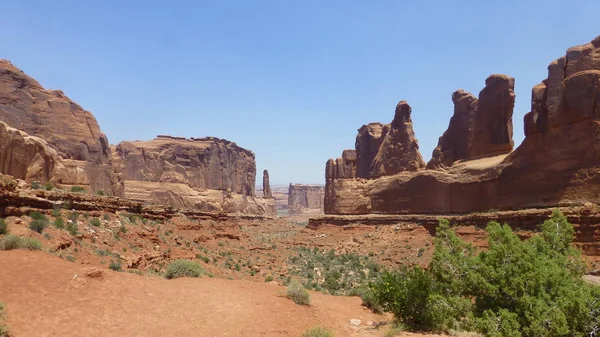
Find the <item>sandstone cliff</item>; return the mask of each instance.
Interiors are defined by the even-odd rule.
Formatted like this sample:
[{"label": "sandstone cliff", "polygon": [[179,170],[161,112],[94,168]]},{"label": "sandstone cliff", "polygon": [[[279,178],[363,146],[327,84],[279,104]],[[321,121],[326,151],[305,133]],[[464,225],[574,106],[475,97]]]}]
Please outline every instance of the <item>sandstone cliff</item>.
[{"label": "sandstone cliff", "polygon": [[[68,161],[75,172],[83,170],[84,176],[71,175],[64,177],[63,184],[75,184],[86,182],[92,191],[102,191],[111,195],[122,195],[123,191],[122,183],[111,164],[111,155],[108,141],[106,137],[101,131],[97,122],[93,115],[71,100],[61,90],[46,90],[35,80],[5,60],[0,60],[0,121],[4,122],[9,126],[23,131],[30,135],[44,139],[50,148],[54,149],[59,156]],[[76,178],[69,181],[69,177]]]},{"label": "sandstone cliff", "polygon": [[320,185],[312,185],[290,184],[288,194],[288,210],[289,214],[301,214],[303,209],[323,209],[324,188]]},{"label": "sandstone cliff", "polygon": [[275,214],[274,201],[255,197],[256,164],[254,154],[230,141],[212,137],[187,139],[183,137],[160,135],[152,141],[125,141],[117,145],[112,153],[114,165],[118,168],[125,181],[125,197],[135,200],[140,200],[152,203],[161,203],[183,208],[197,209],[206,211],[259,214]]},{"label": "sandstone cliff", "polygon": [[[325,212],[336,214],[395,213],[464,213],[494,209],[511,209],[565,205],[577,205],[587,202],[600,203],[600,127],[598,120],[600,114],[600,36],[590,43],[569,49],[566,56],[552,62],[548,68],[548,78],[532,89],[532,111],[525,116],[525,141],[512,152],[512,109],[514,105],[514,79],[504,75],[491,75],[477,101],[466,93],[454,93],[455,113],[449,127],[435,151],[429,167],[443,170],[432,169],[384,175],[376,179],[360,179],[336,176],[335,170],[337,163],[330,159],[326,166]],[[360,132],[356,140],[365,139],[365,132]]]}]

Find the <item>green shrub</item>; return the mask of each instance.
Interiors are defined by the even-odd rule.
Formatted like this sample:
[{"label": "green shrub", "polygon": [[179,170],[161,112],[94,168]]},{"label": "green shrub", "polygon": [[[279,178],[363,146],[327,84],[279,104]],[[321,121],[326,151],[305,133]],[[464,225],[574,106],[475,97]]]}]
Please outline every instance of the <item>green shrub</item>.
[{"label": "green shrub", "polygon": [[65,227],[64,221],[62,217],[60,216],[59,216],[55,218],[53,225],[58,229],[64,229]]},{"label": "green shrub", "polygon": [[96,218],[93,218],[89,220],[89,223],[93,226],[97,227],[101,226],[101,222],[100,219]]},{"label": "green shrub", "polygon": [[269,275],[265,277],[265,282],[272,282],[273,280],[273,276],[271,275]]},{"label": "green shrub", "polygon": [[310,295],[308,291],[304,288],[300,282],[296,280],[292,280],[287,286],[286,295],[289,299],[293,300],[296,304],[305,305],[310,305]]},{"label": "green shrub", "polygon": [[509,226],[490,221],[487,227],[489,249],[476,255],[472,246],[462,241],[450,227],[447,221],[441,219],[435,240],[435,249],[432,260],[427,270],[416,267],[403,267],[398,270],[384,273],[372,286],[376,301],[410,329],[434,331],[447,331],[452,330],[477,331],[486,336],[544,337],[597,336],[600,326],[600,288],[585,284],[582,279],[584,265],[579,252],[571,244],[574,234],[573,227],[560,211],[554,211],[552,217],[540,226],[541,233],[525,241],[520,240]]},{"label": "green shrub", "polygon": [[45,214],[35,211],[34,212],[30,212],[29,215],[33,220],[30,222],[29,227],[30,229],[39,233],[42,233],[45,228],[49,223],[49,221]]},{"label": "green shrub", "polygon": [[122,265],[121,267],[121,262],[118,260],[114,260],[110,262],[109,268],[112,270],[117,271],[121,271]]},{"label": "green shrub", "polygon": [[98,190],[97,192],[96,190],[96,195],[99,196],[105,196],[105,192],[102,190]]},{"label": "green shrub", "polygon": [[44,185],[44,189],[50,191],[52,191],[55,187],[53,183],[51,182],[46,182]]},{"label": "green shrub", "polygon": [[374,294],[372,289],[368,287],[362,287],[354,290],[348,295],[355,296],[359,296],[362,300],[362,305],[368,308],[375,313],[380,314],[384,311],[381,305],[377,301]]},{"label": "green shrub", "polygon": [[8,233],[8,227],[6,222],[5,219],[1,218],[0,219],[0,235],[4,235]]},{"label": "green shrub", "polygon": [[301,337],[332,337],[336,336],[329,330],[321,327],[316,327],[307,331],[300,336]]},{"label": "green shrub", "polygon": [[70,222],[68,221],[66,226],[66,230],[73,236],[79,235],[77,222],[72,221]]},{"label": "green shrub", "polygon": [[71,192],[78,193],[85,193],[86,191],[86,189],[80,186],[78,186],[74,185],[76,186],[71,186]]},{"label": "green shrub", "polygon": [[8,327],[4,323],[5,318],[6,320],[6,316],[4,304],[0,303],[0,337],[9,337],[10,335],[10,331]]},{"label": "green shrub", "polygon": [[41,183],[38,181],[32,181],[31,185],[31,189],[38,190],[36,189],[41,189],[42,187]]},{"label": "green shrub", "polygon": [[197,263],[193,261],[187,260],[176,260],[171,262],[167,268],[165,276],[168,279],[172,279],[182,277],[200,277],[204,272],[202,267]]},{"label": "green shrub", "polygon": [[41,244],[39,240],[32,238],[23,238],[13,235],[8,235],[4,236],[2,240],[0,240],[0,250],[26,249],[31,250],[41,250]]}]

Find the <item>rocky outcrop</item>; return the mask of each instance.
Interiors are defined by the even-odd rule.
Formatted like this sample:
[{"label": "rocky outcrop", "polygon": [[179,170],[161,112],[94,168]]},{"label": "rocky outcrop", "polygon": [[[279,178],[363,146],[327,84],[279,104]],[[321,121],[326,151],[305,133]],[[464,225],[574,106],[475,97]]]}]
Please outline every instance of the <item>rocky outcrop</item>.
[{"label": "rocky outcrop", "polygon": [[115,148],[113,160],[125,180],[131,180],[188,184],[191,188],[221,190],[251,196],[255,194],[255,187],[256,167],[254,154],[250,151],[244,149],[229,141],[213,137],[188,139],[168,136],[159,136],[153,140],[147,141],[127,141],[119,143]]},{"label": "rocky outcrop", "polygon": [[55,150],[49,147],[46,141],[38,137],[30,136],[24,132],[10,127],[6,124],[0,121],[0,168],[2,173],[10,175],[18,179],[30,180],[34,180],[42,182],[52,181],[56,182],[64,171],[65,167],[61,157],[57,154]]},{"label": "rocky outcrop", "polygon": [[312,185],[290,184],[288,194],[288,210],[289,214],[301,214],[303,209],[323,209],[324,189],[322,185]]},{"label": "rocky outcrop", "polygon": [[512,117],[515,100],[514,87],[514,78],[505,75],[495,74],[488,77],[485,82],[486,86],[480,92],[476,105],[473,118],[473,127],[470,145],[469,158],[476,158],[487,157],[511,152],[514,147]]},{"label": "rocky outcrop", "polygon": [[50,148],[54,149],[60,157],[71,162],[71,166],[83,169],[85,177],[81,179],[77,178],[73,181],[64,181],[65,184],[74,183],[85,181],[93,192],[101,190],[110,195],[122,195],[123,191],[122,183],[111,165],[111,154],[107,138],[101,131],[97,122],[93,115],[71,100],[61,90],[46,90],[35,80],[5,60],[0,60],[0,120],[12,127],[23,131],[30,135],[44,139]]},{"label": "rocky outcrop", "polygon": [[269,198],[269,199],[273,198],[273,196],[270,185],[270,182],[268,170],[265,169],[263,172],[263,198]]},{"label": "rocky outcrop", "polygon": [[[552,62],[548,68],[548,78],[532,89],[532,111],[525,116],[525,141],[512,152],[512,110],[514,103],[514,79],[504,75],[491,75],[477,101],[465,94],[459,94],[464,98],[469,97],[460,105],[455,103],[455,117],[458,109],[473,114],[473,134],[467,137],[459,131],[455,138],[448,136],[457,129],[468,130],[466,118],[460,123],[452,121],[437,150],[439,155],[430,162],[430,170],[407,171],[383,175],[376,179],[337,178],[334,173],[337,163],[329,159],[326,166],[325,212],[332,214],[403,213],[466,213],[496,209],[506,210],[535,207],[569,206],[587,203],[600,204],[600,137],[600,102],[600,36],[588,44],[568,49],[566,56]],[[469,155],[464,159],[465,143],[469,144]]]},{"label": "rocky outcrop", "polygon": [[396,107],[394,119],[390,125],[385,127],[387,130],[383,131],[385,135],[377,153],[371,166],[371,177],[374,178],[387,175],[391,175],[405,171],[417,171],[426,167],[425,163],[419,151],[418,142],[416,138],[412,127],[411,108],[406,101],[400,101]]},{"label": "rocky outcrop", "polygon": [[387,132],[389,130],[389,126],[385,126],[380,123],[371,123],[367,125],[363,125],[358,131],[355,144],[356,152],[356,176],[359,178],[371,178],[371,167],[379,150]]},{"label": "rocky outcrop", "polygon": [[274,201],[255,197],[255,185],[256,167],[254,154],[230,141],[213,137],[187,139],[182,137],[160,135],[152,141],[123,141],[115,147],[113,153],[113,162],[120,172],[125,181],[125,197],[150,203],[160,203],[182,208],[198,209],[204,211],[261,214],[275,214]]},{"label": "rocky outcrop", "polygon": [[452,100],[454,104],[454,113],[450,120],[448,128],[439,139],[437,147],[434,149],[431,160],[427,164],[427,169],[435,169],[449,167],[456,161],[469,158],[469,150],[471,147],[473,122],[474,114],[477,102],[477,98],[470,93],[461,89],[456,91],[452,95]]}]

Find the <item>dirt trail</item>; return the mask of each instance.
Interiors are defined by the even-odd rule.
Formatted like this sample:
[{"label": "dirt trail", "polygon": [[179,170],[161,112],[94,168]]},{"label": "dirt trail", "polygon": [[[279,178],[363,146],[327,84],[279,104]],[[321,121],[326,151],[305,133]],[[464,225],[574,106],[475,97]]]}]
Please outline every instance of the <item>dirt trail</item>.
[{"label": "dirt trail", "polygon": [[[281,295],[284,288],[272,283],[227,280],[212,278],[166,280],[158,277],[142,276],[103,269],[103,277],[91,278],[85,275],[89,266],[69,262],[46,253],[16,250],[0,252],[0,301],[6,305],[9,318],[7,322],[15,336],[293,336],[297,336],[306,330],[315,326],[324,326],[334,329],[337,336],[382,336],[385,331],[364,326],[367,321],[383,321],[386,317],[376,315],[361,307],[361,299],[354,297],[335,297],[312,292],[312,306],[306,307],[297,305]],[[350,325],[349,319],[360,319],[363,325],[358,327]]]}]

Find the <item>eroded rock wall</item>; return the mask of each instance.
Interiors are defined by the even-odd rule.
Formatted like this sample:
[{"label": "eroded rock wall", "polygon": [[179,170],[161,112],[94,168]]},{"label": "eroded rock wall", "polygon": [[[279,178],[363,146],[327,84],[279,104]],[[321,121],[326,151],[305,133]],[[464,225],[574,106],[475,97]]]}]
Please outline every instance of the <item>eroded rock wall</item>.
[{"label": "eroded rock wall", "polygon": [[93,115],[71,100],[61,90],[46,90],[37,81],[30,77],[6,60],[0,60],[0,120],[9,126],[45,140],[49,146],[56,151],[59,156],[68,161],[77,161],[71,163],[73,167],[79,167],[85,170],[85,179],[70,179],[74,181],[86,181],[92,191],[102,191],[107,194],[121,196],[123,192],[123,185],[111,163],[111,152],[107,138],[101,131],[97,122]]},{"label": "eroded rock wall", "polygon": [[403,171],[393,174],[385,174],[375,179],[339,178],[336,174],[337,162],[330,159],[326,166],[325,213],[336,214],[398,213],[465,213],[495,209],[511,209],[578,205],[589,202],[600,204],[600,36],[590,43],[568,49],[565,56],[551,63],[548,69],[548,78],[532,89],[532,111],[525,116],[525,141],[512,152],[512,111],[514,104],[514,79],[505,75],[493,75],[488,78],[478,100],[466,93],[454,93],[455,113],[447,131],[442,137],[427,170]]},{"label": "eroded rock wall", "polygon": [[288,208],[289,214],[297,214],[301,213],[303,209],[323,209],[324,189],[322,185],[312,185],[290,184],[288,194]]}]

